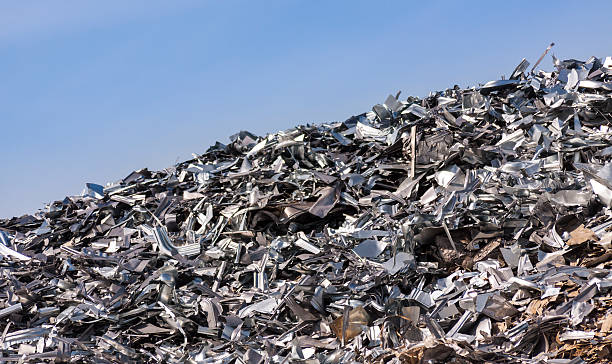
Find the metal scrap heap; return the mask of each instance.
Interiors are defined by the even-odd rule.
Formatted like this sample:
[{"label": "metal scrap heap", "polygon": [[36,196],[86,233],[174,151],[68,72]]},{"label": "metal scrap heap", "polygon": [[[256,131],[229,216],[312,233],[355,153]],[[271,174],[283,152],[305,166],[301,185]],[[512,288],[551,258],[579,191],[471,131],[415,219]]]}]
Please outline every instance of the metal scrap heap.
[{"label": "metal scrap heap", "polygon": [[612,351],[612,58],[560,61],[553,57],[553,72],[527,70],[529,63],[524,59],[508,78],[465,89],[455,87],[423,98],[391,96],[368,112],[341,122],[302,126],[261,137],[243,131],[231,137],[229,145],[218,143],[203,154],[161,171],[137,170],[119,182],[105,185],[89,184],[83,194],[54,202],[36,214],[0,220],[0,362],[183,363],[552,363],[611,362]]}]

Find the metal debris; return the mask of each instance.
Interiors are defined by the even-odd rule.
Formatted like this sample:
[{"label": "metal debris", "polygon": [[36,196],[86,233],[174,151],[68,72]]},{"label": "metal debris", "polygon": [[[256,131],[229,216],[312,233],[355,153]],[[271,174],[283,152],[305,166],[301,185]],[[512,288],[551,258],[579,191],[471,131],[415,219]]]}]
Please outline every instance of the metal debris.
[{"label": "metal debris", "polygon": [[612,59],[554,60],[554,71],[536,70],[550,46],[528,73],[529,61],[523,59],[508,77],[466,89],[455,87],[423,98],[391,96],[368,112],[341,122],[302,126],[261,137],[243,131],[232,136],[229,145],[218,143],[203,154],[161,171],[137,170],[118,182],[103,186],[89,182],[82,194],[53,202],[42,212],[0,221],[0,362],[62,361],[108,363],[350,363],[355,362],[408,363],[549,363],[610,362],[612,351]]}]

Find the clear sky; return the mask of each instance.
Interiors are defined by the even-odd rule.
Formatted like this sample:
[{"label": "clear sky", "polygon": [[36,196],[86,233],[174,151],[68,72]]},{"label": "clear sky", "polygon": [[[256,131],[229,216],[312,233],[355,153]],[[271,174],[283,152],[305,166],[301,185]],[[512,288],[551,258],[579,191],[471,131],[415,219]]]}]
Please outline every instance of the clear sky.
[{"label": "clear sky", "polygon": [[[455,85],[467,86],[509,75],[524,56],[533,64],[551,41],[557,43],[552,52],[558,57],[582,59],[612,55],[611,1],[485,1],[479,2],[457,1],[180,1],[128,0],[0,1],[0,218],[34,212],[46,203],[80,193],[87,181],[102,184],[122,178],[135,169],[145,167],[160,169],[204,151],[217,140],[226,143],[228,136],[243,128],[260,135],[307,122],[338,121],[370,109],[373,104],[383,102],[387,95],[402,90],[402,96],[420,96]],[[542,63],[543,68],[552,69],[550,55]]]}]

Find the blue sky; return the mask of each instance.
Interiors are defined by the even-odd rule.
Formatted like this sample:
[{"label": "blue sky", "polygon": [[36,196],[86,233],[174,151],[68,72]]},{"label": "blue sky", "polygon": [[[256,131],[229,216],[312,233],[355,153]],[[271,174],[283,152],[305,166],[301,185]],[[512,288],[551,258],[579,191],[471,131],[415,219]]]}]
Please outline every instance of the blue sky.
[{"label": "blue sky", "polygon": [[[609,16],[612,12],[612,1],[591,1],[586,5],[573,1],[483,2],[433,1],[215,1],[41,1],[0,2],[0,166],[0,218],[34,212],[46,203],[80,193],[86,182],[104,183],[122,178],[137,168],[161,169],[203,151],[217,140],[227,142],[227,137],[242,128],[261,135],[303,123],[341,120],[369,109],[390,94],[402,89],[402,96],[419,96],[455,85],[467,86],[509,75],[524,56],[533,63],[551,41],[557,43],[552,52],[560,58],[585,59],[592,55],[600,57],[612,54]],[[550,70],[552,61],[548,56],[541,65]]]}]

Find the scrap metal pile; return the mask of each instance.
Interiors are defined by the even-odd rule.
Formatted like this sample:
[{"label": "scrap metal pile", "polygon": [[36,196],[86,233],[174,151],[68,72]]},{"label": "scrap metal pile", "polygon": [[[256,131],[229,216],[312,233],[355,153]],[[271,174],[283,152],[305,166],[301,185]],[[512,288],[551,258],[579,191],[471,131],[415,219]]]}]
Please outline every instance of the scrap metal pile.
[{"label": "scrap metal pile", "polygon": [[301,126],[260,138],[245,131],[233,136],[228,146],[218,143],[203,154],[163,171],[140,170],[111,185],[88,184],[85,193],[54,202],[38,214],[0,220],[0,359],[1,363],[55,361],[110,363],[352,363],[474,363],[491,362],[552,363],[609,362],[612,349],[612,58],[560,61],[553,57],[555,71],[527,71],[529,62],[523,60],[509,78],[466,89],[455,87],[423,99],[392,96],[369,112],[341,122]]}]

